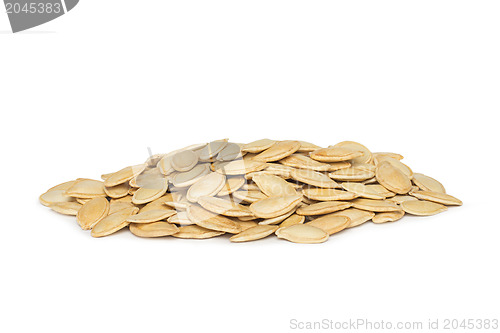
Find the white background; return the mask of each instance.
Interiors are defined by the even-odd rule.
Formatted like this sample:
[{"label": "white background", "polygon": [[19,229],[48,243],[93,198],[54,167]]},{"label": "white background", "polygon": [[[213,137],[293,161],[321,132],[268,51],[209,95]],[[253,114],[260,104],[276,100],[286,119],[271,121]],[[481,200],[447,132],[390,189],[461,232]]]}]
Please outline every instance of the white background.
[{"label": "white background", "polygon": [[[7,15],[0,12],[0,91],[2,167],[2,207],[0,295],[0,332],[289,332],[291,319],[302,321],[365,319],[376,321],[425,321],[429,318],[485,319],[500,318],[498,193],[497,189],[500,91],[499,1],[165,1],[83,0],[69,14],[19,35],[10,33]],[[51,186],[78,177],[94,177],[146,159],[148,146],[156,153],[226,137],[235,142],[247,142],[262,138],[307,140],[324,146],[345,140],[357,140],[373,150],[403,153],[406,164],[443,182],[449,193],[463,199],[464,206],[433,217],[406,217],[397,223],[381,225],[368,224],[342,232],[321,245],[299,245],[271,238],[248,244],[231,244],[226,237],[203,241],[170,239],[140,239],[127,232],[96,240],[79,228],[73,218],[56,214],[38,203],[38,196]]]}]

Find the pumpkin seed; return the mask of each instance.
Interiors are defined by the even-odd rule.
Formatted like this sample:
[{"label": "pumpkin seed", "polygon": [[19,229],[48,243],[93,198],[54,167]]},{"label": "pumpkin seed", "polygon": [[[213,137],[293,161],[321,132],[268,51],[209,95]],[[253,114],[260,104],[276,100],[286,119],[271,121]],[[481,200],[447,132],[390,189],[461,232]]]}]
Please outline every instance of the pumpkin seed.
[{"label": "pumpkin seed", "polygon": [[55,189],[57,190],[50,190],[41,195],[39,198],[40,203],[44,205],[45,206],[50,206],[51,204],[67,202],[74,202],[75,198],[71,197],[66,194],[66,190],[62,189],[63,190],[59,190]]},{"label": "pumpkin seed", "polygon": [[146,187],[142,187],[135,192],[132,198],[132,202],[135,204],[144,204],[150,202],[163,196],[166,192],[168,188],[168,183],[166,180],[162,180],[159,184],[151,184],[151,186]]},{"label": "pumpkin seed", "polygon": [[328,188],[307,188],[302,191],[303,195],[310,199],[321,201],[328,201],[347,200],[351,200],[357,197],[357,195],[353,193],[341,190],[334,189]]},{"label": "pumpkin seed", "polygon": [[271,197],[266,198],[255,202],[250,205],[250,209],[255,216],[262,218],[271,218],[279,216],[284,214],[288,212],[297,206],[301,202],[302,196],[297,194],[298,195],[291,195]]},{"label": "pumpkin seed", "polygon": [[323,188],[340,188],[340,185],[331,179],[326,175],[322,173],[316,171],[305,169],[293,169],[290,174],[292,178],[303,183]]},{"label": "pumpkin seed", "polygon": [[140,223],[131,223],[129,226],[129,230],[136,236],[149,238],[152,237],[160,237],[169,236],[179,232],[179,228],[171,223],[165,222],[155,222],[146,224]]},{"label": "pumpkin seed", "polygon": [[127,220],[128,217],[134,214],[139,210],[135,207],[131,207],[117,212],[113,214],[106,216],[93,226],[91,233],[92,237],[103,237],[114,233],[128,226],[130,224]]},{"label": "pumpkin seed", "polygon": [[367,199],[363,198],[359,198],[352,201],[352,206],[355,208],[375,212],[382,212],[397,211],[401,209],[394,203],[382,200]]},{"label": "pumpkin seed", "polygon": [[429,191],[444,193],[446,193],[446,191],[443,185],[438,181],[433,178],[420,173],[415,173],[414,172],[412,182],[422,190]]},{"label": "pumpkin seed", "polygon": [[190,150],[184,150],[173,155],[170,162],[173,169],[180,172],[185,172],[190,170],[197,164],[198,160],[198,155],[194,152]]},{"label": "pumpkin seed", "polygon": [[310,225],[304,224],[297,224],[288,227],[282,228],[277,229],[275,232],[278,238],[287,240],[296,243],[303,243],[308,244],[325,242],[329,237],[328,233],[321,229]]},{"label": "pumpkin seed", "polygon": [[359,151],[355,151],[350,149],[340,148],[321,148],[310,153],[310,157],[315,160],[323,162],[338,162],[350,160],[363,156],[363,153]]},{"label": "pumpkin seed", "polygon": [[387,161],[383,161],[377,165],[376,172],[376,177],[378,182],[387,189],[398,194],[404,194],[408,193],[411,189],[412,185],[411,181],[407,175]]},{"label": "pumpkin seed", "polygon": [[223,234],[225,232],[212,230],[201,227],[197,225],[188,225],[184,226],[178,227],[179,231],[171,236],[173,237],[186,239],[206,239],[216,237]]},{"label": "pumpkin seed", "polygon": [[195,183],[190,187],[187,193],[187,199],[191,202],[197,202],[198,198],[205,196],[215,196],[224,186],[227,178],[223,175],[215,172],[212,172],[202,177]]},{"label": "pumpkin seed", "polygon": [[231,242],[243,242],[252,241],[264,238],[274,233],[278,228],[278,226],[270,225],[259,225],[252,227],[241,232],[229,238]]},{"label": "pumpkin seed", "polygon": [[368,148],[361,144],[356,142],[350,141],[344,141],[332,146],[335,148],[343,148],[350,149],[354,151],[358,151],[362,153],[362,155],[358,157],[353,158],[353,162],[358,163],[370,163],[372,160],[372,154]]},{"label": "pumpkin seed", "polygon": [[405,212],[403,210],[399,210],[399,211],[386,212],[378,213],[372,218],[372,222],[379,224],[381,223],[392,222],[396,221],[400,219],[404,216]]},{"label": "pumpkin seed", "polygon": [[234,217],[247,216],[251,216],[253,215],[249,208],[234,202],[220,198],[207,196],[198,198],[198,204],[208,211],[218,214]]},{"label": "pumpkin seed", "polygon": [[332,166],[329,164],[316,161],[307,156],[297,154],[293,154],[280,160],[280,162],[284,165],[296,168],[313,170],[316,171],[330,171]]},{"label": "pumpkin seed", "polygon": [[93,228],[98,222],[108,215],[109,211],[110,205],[107,199],[103,197],[99,197],[91,200],[84,204],[79,210],[76,216],[78,223],[83,230],[89,230]]},{"label": "pumpkin seed", "polygon": [[405,212],[413,215],[426,216],[434,215],[443,212],[447,210],[447,207],[443,205],[434,202],[417,200],[415,201],[409,200],[401,203],[401,207]]},{"label": "pumpkin seed", "polygon": [[253,160],[264,162],[268,162],[277,161],[292,154],[298,150],[301,145],[299,141],[279,141],[274,144],[269,148],[263,151],[254,157],[253,156]]},{"label": "pumpkin seed", "polygon": [[306,223],[306,225],[310,225],[321,229],[331,235],[340,231],[346,228],[350,225],[351,221],[349,217],[344,216],[340,216],[329,214],[316,218],[311,221]]},{"label": "pumpkin seed", "polygon": [[362,169],[359,169],[352,167],[348,168],[342,169],[329,173],[329,177],[335,180],[340,181],[361,181],[369,179],[374,177],[375,173],[374,172]]},{"label": "pumpkin seed", "polygon": [[224,186],[217,194],[217,196],[226,196],[233,193],[234,192],[241,188],[246,182],[245,178],[241,177],[230,177],[226,179],[226,182]]},{"label": "pumpkin seed", "polygon": [[201,178],[205,175],[210,174],[210,167],[208,163],[202,163],[204,164],[199,164],[194,167],[190,170],[186,172],[182,172],[174,174],[170,179],[171,183],[176,187],[186,187],[190,186],[195,183]]},{"label": "pumpkin seed", "polygon": [[250,153],[259,153],[269,148],[274,144],[277,142],[274,140],[266,139],[262,139],[246,144],[244,144],[241,149],[242,151]]},{"label": "pumpkin seed", "polygon": [[208,143],[205,147],[199,150],[199,157],[200,161],[202,161],[209,162],[207,161],[213,162],[218,153],[227,145],[228,141],[227,139],[222,139],[224,140],[219,140]]},{"label": "pumpkin seed", "polygon": [[130,216],[127,220],[128,222],[135,223],[148,223],[160,221],[166,219],[171,216],[177,213],[176,212],[175,210],[156,209],[157,210],[150,210],[142,212],[140,212],[137,214]]},{"label": "pumpkin seed", "polygon": [[413,191],[409,193],[413,196],[414,196],[419,199],[430,201],[438,203],[445,205],[454,205],[459,206],[463,204],[462,201],[452,196],[445,193],[428,191],[418,190],[420,191]]},{"label": "pumpkin seed", "polygon": [[74,197],[88,199],[99,197],[105,197],[106,195],[104,188],[104,183],[101,181],[89,179],[80,179],[75,182],[66,192],[65,194],[69,196]]},{"label": "pumpkin seed", "polygon": [[56,202],[49,205],[49,206],[52,210],[61,214],[67,215],[71,215],[76,216],[79,210],[82,206],[83,205],[77,202],[72,201],[70,202]]},{"label": "pumpkin seed", "polygon": [[297,193],[293,185],[289,183],[283,179],[277,176],[268,174],[259,173],[259,174],[253,176],[252,180],[256,183],[258,187],[265,195],[270,196],[297,195]]},{"label": "pumpkin seed", "polygon": [[234,143],[229,143],[218,153],[217,158],[218,161],[231,161],[238,158],[241,158],[243,155],[239,145]]},{"label": "pumpkin seed", "polygon": [[202,208],[198,206],[193,205],[187,208],[187,213],[188,217],[191,221],[200,226],[208,229],[225,232],[231,233],[235,234],[241,232],[241,227],[237,223],[230,219],[226,217],[219,215],[213,213]]},{"label": "pumpkin seed", "polygon": [[127,182],[136,176],[146,169],[146,164],[138,164],[140,165],[130,166],[122,169],[112,174],[104,180],[104,186],[111,187],[119,185],[123,183]]},{"label": "pumpkin seed", "polygon": [[292,214],[292,215],[288,217],[284,220],[281,223],[279,227],[282,228],[297,224],[303,224],[305,220],[305,216],[300,215],[296,214]]},{"label": "pumpkin seed", "polygon": [[355,208],[349,208],[344,210],[330,214],[330,215],[335,216],[344,216],[349,218],[351,222],[350,223],[346,228],[350,228],[358,226],[372,219],[375,215],[375,213],[370,211],[362,210]]},{"label": "pumpkin seed", "polygon": [[371,188],[366,185],[359,183],[342,183],[342,188],[343,188],[347,191],[355,194],[360,197],[364,198],[373,199],[378,199],[382,200],[385,199],[385,196],[380,194],[380,193],[372,188]]},{"label": "pumpkin seed", "polygon": [[352,206],[352,202],[336,201],[325,201],[308,205],[310,206],[301,207],[297,209],[297,214],[307,216],[322,215],[327,214],[346,209]]}]

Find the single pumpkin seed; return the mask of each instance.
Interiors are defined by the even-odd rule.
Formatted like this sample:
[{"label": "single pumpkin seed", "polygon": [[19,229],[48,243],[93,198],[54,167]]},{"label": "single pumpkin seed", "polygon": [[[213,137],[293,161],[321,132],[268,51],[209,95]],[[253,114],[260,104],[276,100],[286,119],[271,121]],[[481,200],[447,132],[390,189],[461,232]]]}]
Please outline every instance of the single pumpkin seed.
[{"label": "single pumpkin seed", "polygon": [[315,243],[321,243],[327,241],[329,237],[328,233],[321,229],[310,225],[304,224],[297,224],[288,227],[282,228],[277,229],[275,232],[278,238],[287,240],[291,242],[298,243],[310,244]]}]

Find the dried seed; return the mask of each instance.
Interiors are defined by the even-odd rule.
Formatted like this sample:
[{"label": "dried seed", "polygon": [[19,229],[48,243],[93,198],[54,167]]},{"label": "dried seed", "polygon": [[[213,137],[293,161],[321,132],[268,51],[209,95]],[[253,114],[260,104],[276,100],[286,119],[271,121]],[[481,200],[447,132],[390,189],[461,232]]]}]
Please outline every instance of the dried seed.
[{"label": "dried seed", "polygon": [[187,214],[189,219],[196,224],[202,227],[213,230],[226,232],[235,234],[241,232],[241,228],[237,223],[230,219],[226,217],[219,215],[213,213],[202,208],[198,206],[193,205],[187,208]]},{"label": "dried seed", "polygon": [[253,215],[249,208],[234,202],[220,198],[207,196],[198,198],[198,204],[202,206],[205,209],[214,213],[234,217],[249,216]]},{"label": "dried seed", "polygon": [[128,208],[107,216],[94,225],[90,234],[94,237],[103,237],[114,233],[128,226],[127,218],[137,212],[139,208],[134,207]]},{"label": "dried seed", "polygon": [[379,192],[374,189],[369,187],[366,185],[359,183],[342,183],[342,188],[343,188],[347,191],[355,194],[360,197],[364,198],[373,199],[377,199],[381,200],[385,199],[385,196],[380,194]]},{"label": "dried seed", "polygon": [[73,197],[88,199],[99,197],[105,197],[106,195],[104,188],[104,183],[101,181],[89,179],[79,179],[66,191],[66,195]]},{"label": "dried seed", "polygon": [[268,162],[277,161],[292,154],[298,150],[301,146],[300,142],[296,141],[279,141],[274,144],[269,148],[260,153],[253,158],[253,160],[264,162]]},{"label": "dried seed", "polygon": [[244,144],[241,149],[242,151],[250,153],[259,153],[269,148],[278,141],[267,139],[262,139],[246,144]]},{"label": "dried seed", "polygon": [[213,162],[218,153],[224,149],[228,142],[228,141],[229,140],[225,139],[223,140],[219,140],[208,143],[205,147],[199,150],[199,160],[202,161],[209,162],[207,161]]},{"label": "dried seed", "polygon": [[293,209],[286,213],[282,215],[276,216],[277,217],[263,219],[259,222],[257,223],[260,225],[268,225],[277,224],[282,222],[295,213],[297,207],[294,207]]},{"label": "dried seed", "polygon": [[335,148],[343,148],[350,149],[354,151],[358,151],[362,153],[362,155],[353,159],[353,162],[358,163],[370,163],[372,160],[372,154],[370,150],[368,148],[361,144],[356,142],[350,141],[344,141],[332,146]]},{"label": "dried seed", "polygon": [[392,202],[398,204],[400,204],[405,201],[412,200],[418,200],[418,199],[412,196],[406,195],[397,195],[391,198],[386,199],[387,201]]},{"label": "dried seed", "polygon": [[391,165],[398,169],[405,174],[408,178],[412,179],[413,177],[413,172],[408,166],[396,159],[390,157],[380,156],[375,159],[374,160],[375,164],[377,165],[382,162],[385,161],[389,162]]},{"label": "dried seed", "polygon": [[91,200],[84,204],[79,210],[77,214],[77,221],[83,230],[89,230],[93,228],[98,222],[108,215],[109,211],[110,205],[107,199],[103,197],[99,197]]},{"label": "dried seed", "polygon": [[76,216],[79,210],[82,206],[80,203],[72,201],[73,202],[56,202],[49,205],[49,206],[52,210],[61,214],[67,215],[71,215]]},{"label": "dried seed", "polygon": [[190,170],[196,165],[198,161],[198,154],[190,150],[184,150],[173,155],[170,162],[173,169],[180,172],[185,172]]},{"label": "dried seed", "polygon": [[301,201],[303,195],[288,195],[286,196],[268,197],[268,198],[260,200],[251,204],[250,209],[255,216],[262,218],[271,218],[279,216],[284,214],[290,211],[298,205]]},{"label": "dried seed", "polygon": [[418,200],[414,201],[410,200],[409,201],[405,201],[401,203],[401,207],[405,212],[413,215],[426,216],[434,215],[442,212],[447,210],[446,206],[436,203],[428,201],[422,201]]},{"label": "dried seed", "polygon": [[251,191],[236,191],[232,193],[233,196],[238,199],[245,202],[249,203],[253,203],[260,200],[267,198],[267,196],[263,193],[260,191],[249,190]]},{"label": "dried seed", "polygon": [[362,181],[373,178],[376,174],[374,172],[362,169],[358,169],[353,167],[349,168],[342,169],[329,173],[329,177],[335,180],[342,181]]},{"label": "dried seed", "polygon": [[268,166],[265,163],[248,159],[239,159],[220,165],[220,167],[215,170],[218,173],[225,175],[243,175],[247,173],[259,171],[264,169]]},{"label": "dried seed", "polygon": [[154,222],[152,223],[143,224],[141,223],[131,223],[129,226],[129,230],[136,236],[149,238],[152,237],[160,237],[169,236],[179,232],[179,228],[171,223],[165,222]]},{"label": "dried seed", "polygon": [[173,237],[186,239],[206,239],[216,237],[223,234],[225,232],[212,230],[201,227],[197,225],[188,225],[184,226],[178,227],[179,231],[171,236]]},{"label": "dried seed", "polygon": [[173,175],[170,179],[171,183],[176,187],[186,187],[190,186],[195,183],[201,178],[206,175],[210,173],[210,167],[208,163],[203,163],[197,165],[190,170],[186,172],[177,173]]},{"label": "dried seed", "polygon": [[122,169],[112,174],[107,178],[106,178],[104,182],[104,186],[111,187],[119,185],[123,183],[127,182],[136,176],[144,171],[146,167],[146,164],[138,164],[140,165],[130,166]]},{"label": "dried seed", "polygon": [[259,225],[252,227],[241,232],[229,238],[231,242],[243,242],[252,241],[264,238],[270,235],[275,232],[278,228],[278,226],[268,225]]},{"label": "dried seed", "polygon": [[321,201],[328,201],[347,200],[351,200],[357,197],[357,195],[353,193],[341,190],[334,189],[328,188],[307,188],[302,191],[303,195],[311,199]]},{"label": "dried seed", "polygon": [[110,202],[110,204],[109,215],[113,214],[119,211],[124,209],[136,207],[130,202]]},{"label": "dried seed", "polygon": [[122,184],[111,187],[104,187],[104,191],[106,195],[112,198],[120,198],[128,195],[129,194],[130,186],[127,182]]},{"label": "dried seed", "polygon": [[398,194],[404,194],[408,193],[411,189],[412,185],[411,180],[400,170],[396,168],[390,163],[385,160],[377,165],[376,174],[377,181],[383,186],[387,189]]},{"label": "dried seed", "polygon": [[277,229],[276,234],[278,238],[287,240],[296,243],[303,243],[307,244],[316,243],[321,243],[326,241],[329,237],[328,233],[321,229],[310,225],[304,224],[297,224],[285,228],[281,228]]},{"label": "dried seed", "polygon": [[313,170],[316,171],[330,171],[332,166],[329,164],[316,161],[307,156],[297,154],[293,154],[278,161],[284,165],[296,168]]},{"label": "dried seed", "polygon": [[161,183],[155,184],[150,184],[151,186],[146,187],[142,187],[134,193],[132,200],[133,204],[143,204],[148,203],[163,196],[166,192],[168,188],[168,183],[166,180],[162,180]]},{"label": "dried seed", "polygon": [[199,179],[196,183],[191,186],[187,192],[187,199],[191,202],[197,202],[198,198],[205,196],[215,196],[224,186],[227,178],[223,175],[215,172],[212,172]]},{"label": "dried seed", "polygon": [[229,143],[218,153],[217,158],[218,161],[231,161],[242,157],[243,155],[239,145],[234,143]]},{"label": "dried seed", "polygon": [[355,208],[375,212],[382,212],[397,211],[401,209],[394,203],[382,200],[367,199],[363,198],[359,198],[352,201],[352,206]]},{"label": "dried seed", "polygon": [[344,216],[349,218],[351,222],[350,223],[346,228],[350,228],[358,226],[372,219],[375,215],[375,213],[370,211],[361,210],[356,208],[348,208],[348,209],[333,213],[330,215],[337,216]]},{"label": "dried seed", "polygon": [[387,212],[377,213],[372,219],[373,222],[379,224],[381,223],[392,222],[396,221],[400,219],[404,216],[405,212],[402,210],[398,210],[400,211]]},{"label": "dried seed", "polygon": [[326,175],[322,173],[316,171],[305,169],[293,169],[290,174],[292,178],[303,183],[323,188],[340,188],[340,185],[331,179]]},{"label": "dried seed", "polygon": [[253,221],[244,221],[239,220],[235,221],[240,227],[242,231],[242,232],[252,227],[259,225],[257,222]]},{"label": "dried seed", "polygon": [[139,213],[129,217],[126,221],[133,223],[148,223],[160,221],[166,219],[171,216],[177,213],[176,212],[175,210],[156,209],[157,210],[150,210],[142,212],[139,212]]},{"label": "dried seed", "polygon": [[438,203],[445,205],[453,205],[460,206],[463,204],[462,201],[450,195],[443,193],[439,192],[425,191],[420,190],[418,191],[413,191],[409,193],[413,196],[414,196],[419,199],[430,201]]},{"label": "dried seed", "polygon": [[350,225],[351,221],[349,217],[343,216],[338,216],[330,214],[316,218],[309,222],[304,224],[309,225],[322,229],[330,235],[331,235],[340,231],[346,228]]},{"label": "dried seed", "polygon": [[414,173],[412,181],[417,186],[422,190],[429,191],[444,193],[446,193],[446,191],[443,185],[438,181],[433,178],[420,173]]},{"label": "dried seed", "polygon": [[252,179],[257,185],[258,187],[265,195],[270,196],[296,195],[297,193],[293,185],[289,183],[283,179],[277,176],[263,173],[258,174],[253,176]]},{"label": "dried seed", "polygon": [[280,226],[278,227],[282,228],[297,224],[303,224],[305,220],[305,216],[300,215],[296,214],[293,214],[281,222]]},{"label": "dried seed", "polygon": [[50,206],[51,204],[67,202],[74,202],[75,198],[66,195],[66,190],[62,189],[63,190],[50,190],[41,195],[39,198],[40,203],[45,206]]},{"label": "dried seed", "polygon": [[314,203],[308,206],[297,208],[297,214],[306,216],[321,215],[327,214],[346,209],[352,206],[352,202],[336,201],[324,201],[322,202]]},{"label": "dried seed", "polygon": [[350,160],[359,157],[363,156],[363,153],[359,151],[355,151],[350,149],[340,148],[321,148],[310,153],[310,157],[315,160],[323,162],[338,162]]},{"label": "dried seed", "polygon": [[226,179],[226,182],[224,186],[217,194],[217,196],[226,196],[230,194],[231,194],[239,189],[246,183],[246,179],[243,177],[230,177]]}]

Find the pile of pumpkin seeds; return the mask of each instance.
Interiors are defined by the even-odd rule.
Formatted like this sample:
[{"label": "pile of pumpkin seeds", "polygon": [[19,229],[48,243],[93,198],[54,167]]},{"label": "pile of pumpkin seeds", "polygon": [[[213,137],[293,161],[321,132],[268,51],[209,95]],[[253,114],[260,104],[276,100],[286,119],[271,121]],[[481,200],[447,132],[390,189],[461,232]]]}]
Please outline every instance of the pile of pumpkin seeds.
[{"label": "pile of pumpkin seeds", "polygon": [[39,197],[42,204],[61,214],[74,215],[83,230],[90,230],[93,237],[107,236],[127,227],[135,235],[141,237],[172,237],[194,239],[206,239],[229,233],[231,242],[243,242],[261,239],[274,234],[279,238],[298,243],[320,243],[328,240],[330,236],[345,229],[355,227],[369,221],[378,224],[400,220],[405,214],[427,216],[446,211],[448,206],[462,205],[460,200],[448,194],[440,182],[421,173],[415,173],[401,161],[404,157],[395,153],[373,153],[360,143],[346,141],[324,148],[302,141],[280,141],[264,139],[245,144],[232,143],[225,139],[203,144],[197,144],[165,154],[152,155],[145,163],[128,167],[101,176],[102,180],[78,179],[66,182],[51,188]]}]

